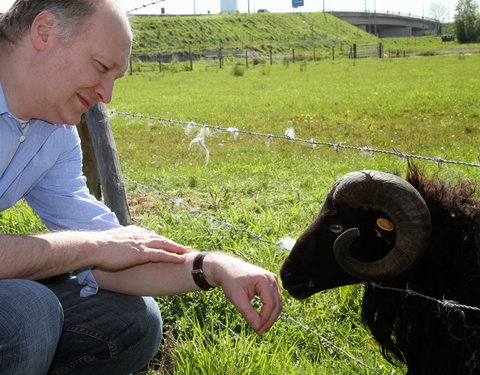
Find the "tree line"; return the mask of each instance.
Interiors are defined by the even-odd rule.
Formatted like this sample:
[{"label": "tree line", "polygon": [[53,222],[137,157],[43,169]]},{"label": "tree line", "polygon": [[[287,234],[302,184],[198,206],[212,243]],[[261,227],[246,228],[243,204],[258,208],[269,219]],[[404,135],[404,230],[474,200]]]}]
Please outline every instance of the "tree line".
[{"label": "tree line", "polygon": [[459,0],[456,7],[455,20],[455,29],[456,37],[459,43],[463,43],[480,42],[480,16],[478,3],[474,0]]}]

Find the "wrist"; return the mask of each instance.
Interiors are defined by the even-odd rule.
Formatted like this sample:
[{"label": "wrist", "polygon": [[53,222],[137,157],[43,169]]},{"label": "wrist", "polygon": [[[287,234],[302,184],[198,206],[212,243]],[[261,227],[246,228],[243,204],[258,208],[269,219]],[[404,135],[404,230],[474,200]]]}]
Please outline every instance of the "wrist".
[{"label": "wrist", "polygon": [[204,252],[200,252],[196,254],[193,262],[191,271],[192,277],[195,283],[200,289],[205,290],[209,290],[218,285],[211,281],[211,277],[208,277],[205,271],[205,266],[207,262],[204,261],[210,253],[206,251]]}]

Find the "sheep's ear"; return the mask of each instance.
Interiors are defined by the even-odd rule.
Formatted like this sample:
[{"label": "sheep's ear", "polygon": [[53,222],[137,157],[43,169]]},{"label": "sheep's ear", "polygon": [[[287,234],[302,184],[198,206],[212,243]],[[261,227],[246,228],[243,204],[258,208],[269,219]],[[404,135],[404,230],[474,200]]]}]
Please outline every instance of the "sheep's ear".
[{"label": "sheep's ear", "polygon": [[52,39],[56,24],[57,26],[56,20],[53,14],[46,11],[42,11],[37,15],[32,23],[29,34],[32,45],[37,51],[42,51],[46,49],[48,44]]}]

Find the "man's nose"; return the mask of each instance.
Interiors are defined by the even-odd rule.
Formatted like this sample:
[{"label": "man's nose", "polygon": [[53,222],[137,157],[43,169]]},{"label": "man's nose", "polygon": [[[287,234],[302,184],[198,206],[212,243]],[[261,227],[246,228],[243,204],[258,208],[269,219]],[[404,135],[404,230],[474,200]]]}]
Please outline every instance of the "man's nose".
[{"label": "man's nose", "polygon": [[102,103],[108,104],[112,99],[112,95],[114,83],[114,80],[110,78],[106,77],[104,77],[99,85],[96,86],[95,91],[99,98]]}]

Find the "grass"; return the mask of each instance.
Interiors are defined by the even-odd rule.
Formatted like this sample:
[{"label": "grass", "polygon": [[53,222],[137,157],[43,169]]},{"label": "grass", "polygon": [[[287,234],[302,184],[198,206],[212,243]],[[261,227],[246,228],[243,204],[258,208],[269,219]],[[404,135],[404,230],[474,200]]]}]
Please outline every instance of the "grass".
[{"label": "grass", "polygon": [[319,13],[289,14],[267,13],[269,14],[221,14],[217,15],[164,17],[158,16],[132,16],[130,20],[135,34],[134,55],[140,55],[151,52],[190,52],[197,53],[221,47],[227,49],[242,49],[248,47],[266,54],[272,49],[275,54],[283,53],[294,47],[305,49],[312,47],[329,47],[343,43],[350,44],[354,41],[361,42],[373,42],[379,39],[359,29],[328,14]]},{"label": "grass", "polygon": [[[300,64],[277,64],[246,69],[243,75],[235,75],[230,64],[223,69],[208,65],[190,72],[144,73],[128,76],[118,82],[110,109],[174,119],[282,135],[287,128],[294,128],[298,137],[402,152],[478,163],[480,81],[478,77],[479,55],[466,56],[437,56],[405,59],[320,61]],[[237,227],[260,234],[265,240],[278,241],[285,236],[297,237],[314,218],[327,191],[339,176],[352,170],[373,169],[404,174],[407,160],[381,154],[344,150],[337,152],[329,146],[312,147],[307,144],[243,135],[235,140],[231,132],[214,131],[206,139],[211,161],[206,165],[204,149],[189,145],[198,132],[176,124],[116,115],[111,120],[124,173],[127,177],[174,197],[176,201],[133,183],[127,183],[132,216],[143,224],[174,240],[203,250],[218,249],[232,253],[276,273],[286,255],[283,250],[258,240],[247,233],[211,221],[208,217],[193,214],[178,202],[187,203]],[[324,337],[318,337],[283,315],[270,331],[260,338],[254,334],[219,290],[158,298],[166,329],[161,351],[141,374],[258,374],[371,374],[372,370],[359,364],[325,341],[331,342],[382,374],[404,374],[406,369],[392,366],[382,358],[374,341],[359,319],[362,285],[345,287],[321,293],[305,301],[295,301],[285,294],[284,312]],[[41,226],[23,204],[0,215],[2,232],[22,233],[40,230]],[[450,181],[465,177],[479,179],[478,168],[418,161],[419,166]],[[17,223],[27,221],[27,227],[19,227]]]}]

